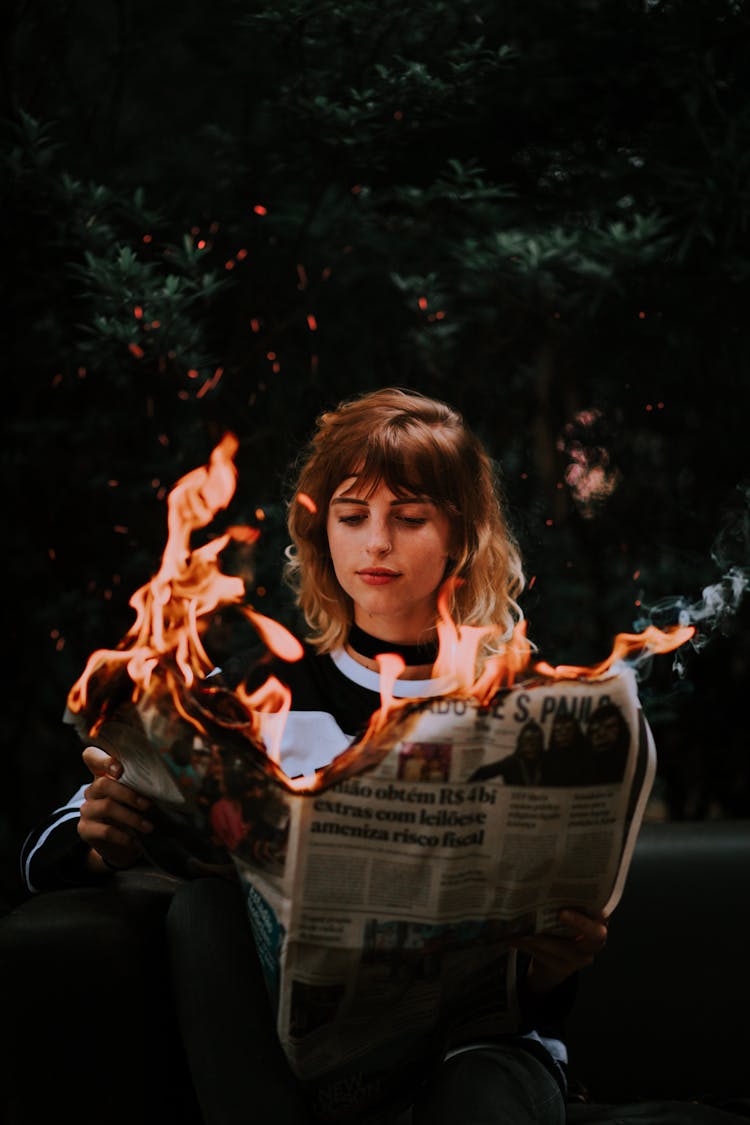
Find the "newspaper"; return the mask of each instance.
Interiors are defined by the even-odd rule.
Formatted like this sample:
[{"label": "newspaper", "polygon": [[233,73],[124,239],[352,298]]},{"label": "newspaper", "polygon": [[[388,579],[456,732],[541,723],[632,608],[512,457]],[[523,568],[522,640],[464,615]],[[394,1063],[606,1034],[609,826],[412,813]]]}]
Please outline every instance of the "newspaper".
[{"label": "newspaper", "polygon": [[[233,718],[231,693],[206,681],[183,698],[183,718],[171,707],[149,701],[122,705],[87,738],[113,753],[124,763],[124,781],[152,798],[164,820],[148,847],[154,860],[188,875],[221,870],[223,843],[240,881],[276,1017],[278,1037],[294,1073],[309,1086],[329,1119],[376,1103],[439,1038],[442,1048],[518,1031],[520,1015],[514,940],[545,930],[562,932],[557,915],[562,907],[608,916],[619,903],[657,763],[652,735],[642,714],[633,669],[623,666],[599,679],[553,680],[538,676],[498,692],[488,705],[452,694],[400,703],[380,729],[358,740],[300,789],[268,755],[259,730]],[[202,737],[187,720],[201,715]],[[223,709],[221,723],[210,716]]]}]

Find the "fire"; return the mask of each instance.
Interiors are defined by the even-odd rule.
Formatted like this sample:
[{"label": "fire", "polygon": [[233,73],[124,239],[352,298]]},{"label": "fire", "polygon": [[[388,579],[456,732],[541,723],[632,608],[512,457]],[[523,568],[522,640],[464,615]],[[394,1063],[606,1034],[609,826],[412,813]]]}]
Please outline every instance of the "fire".
[{"label": "fire", "polygon": [[482,705],[488,705],[498,690],[510,687],[522,674],[529,665],[531,653],[531,644],[526,635],[527,629],[526,620],[516,622],[511,639],[497,652],[490,655],[486,658],[483,670],[471,686],[470,694]]},{"label": "fire", "polygon": [[276,676],[270,676],[261,687],[249,694],[241,683],[235,692],[250,714],[254,713],[260,716],[260,733],[270,759],[281,766],[281,744],[286,718],[291,706],[291,692]]},{"label": "fire", "polygon": [[398,705],[398,700],[393,694],[393,688],[396,680],[406,666],[402,657],[396,654],[385,653],[376,658],[379,667],[381,707],[373,713],[368,729],[368,734],[373,734],[382,729],[391,713]]},{"label": "fire", "polygon": [[299,641],[278,623],[242,604],[246,593],[243,580],[220,572],[217,558],[232,540],[250,545],[258,539],[259,531],[245,526],[232,526],[222,535],[193,550],[189,544],[193,533],[208,526],[219,511],[227,507],[235,492],[237,475],[233,460],[239,445],[235,436],[227,433],[211,454],[208,464],[191,472],[179,480],[168,496],[168,538],[159,570],[151,580],[135,592],[129,603],[136,612],[136,621],[116,650],[98,650],[91,655],[84,671],[69,693],[68,708],[74,715],[88,710],[90,686],[96,681],[98,697],[105,697],[101,715],[95,716],[92,732],[107,712],[106,690],[123,669],[132,683],[133,702],[148,694],[168,691],[177,710],[194,725],[201,726],[183,700],[184,689],[191,689],[212,670],[213,665],[202,644],[201,633],[213,613],[222,606],[233,605],[252,623],[269,649],[287,661],[299,660],[303,651]]},{"label": "fire", "polygon": [[455,683],[454,694],[475,698],[481,704],[486,704],[500,688],[509,687],[526,673],[555,680],[592,680],[607,674],[616,663],[644,650],[657,654],[670,652],[687,642],[695,633],[694,626],[675,626],[665,630],[650,626],[638,634],[621,633],[616,635],[612,650],[606,659],[593,666],[560,665],[553,666],[543,661],[531,662],[532,647],[526,636],[526,621],[521,621],[516,624],[510,641],[484,657],[482,672],[476,676],[478,650],[483,638],[494,632],[492,627],[456,626],[448,611],[448,597],[461,581],[450,577],[442,586],[438,599],[438,625],[439,651],[433,674],[453,679]]},{"label": "fire", "polygon": [[[696,633],[694,626],[676,626],[663,630],[651,625],[639,634],[620,633],[616,635],[612,650],[605,660],[593,666],[561,665],[553,666],[543,661],[532,661],[532,646],[527,637],[525,620],[516,623],[511,638],[478,660],[479,648],[484,638],[493,632],[493,627],[457,626],[448,612],[448,598],[460,583],[460,579],[450,578],[442,585],[438,598],[438,654],[432,677],[445,679],[447,694],[474,700],[481,706],[487,706],[499,690],[510,687],[525,676],[555,680],[594,680],[608,674],[616,663],[644,650],[654,654],[671,652],[686,642]],[[392,662],[400,659],[391,654],[377,657],[381,670],[381,705],[372,717],[365,738],[369,738],[384,728],[389,718],[410,701],[392,697],[393,682],[403,666],[402,660],[396,671]]]},{"label": "fire", "polygon": [[688,641],[695,633],[694,626],[675,626],[662,630],[654,626],[649,626],[640,634],[621,633],[616,635],[612,651],[606,659],[599,664],[588,667],[569,665],[552,666],[544,662],[537,662],[534,667],[538,673],[554,680],[567,679],[594,679],[607,674],[615,663],[645,649],[654,654],[666,653],[672,651]]},{"label": "fire", "polygon": [[[191,548],[191,535],[209,526],[218,512],[228,507],[236,488],[237,475],[234,460],[239,445],[235,436],[227,433],[211,454],[208,464],[183,476],[168,495],[168,538],[158,573],[129,600],[137,619],[116,649],[94,651],[68,697],[68,710],[85,724],[88,736],[93,737],[112,719],[120,720],[124,699],[148,739],[166,729],[166,740],[175,735],[163,708],[198,734],[231,741],[240,754],[250,752],[254,772],[265,771],[270,779],[292,791],[314,791],[321,783],[315,775],[287,778],[281,767],[281,741],[292,698],[288,687],[273,675],[253,693],[241,685],[232,692],[209,675],[214,668],[200,638],[214,612],[230,604],[252,624],[269,650],[288,663],[302,658],[302,644],[280,624],[244,604],[244,580],[221,573],[217,560],[230,541],[255,544],[260,532],[245,526],[233,526],[201,547]],[[450,598],[461,582],[452,577],[445,582],[438,595],[438,655],[431,676],[444,684],[444,694],[473,699],[485,707],[499,691],[528,676],[549,680],[601,678],[619,661],[643,649],[656,653],[671,652],[694,634],[693,627],[677,627],[663,631],[651,625],[641,634],[619,634],[609,657],[593,667],[534,663],[524,621],[518,623],[508,641],[497,643],[491,626],[457,625],[449,611]],[[394,696],[394,685],[404,666],[402,658],[386,651],[379,657],[381,700],[363,737],[336,761],[339,775],[359,772],[377,752],[374,736],[382,732],[393,714],[414,701]],[[313,499],[300,491],[296,502],[315,512]]]},{"label": "fire", "polygon": [[449,578],[443,583],[438,598],[438,615],[439,619],[437,628],[439,643],[438,657],[434,669],[435,676],[439,677],[444,676],[454,678],[456,682],[456,691],[460,694],[470,694],[474,681],[479,645],[482,639],[494,630],[491,626],[480,627],[474,626],[457,627],[450,615],[448,608],[448,595],[461,584],[461,579]]}]

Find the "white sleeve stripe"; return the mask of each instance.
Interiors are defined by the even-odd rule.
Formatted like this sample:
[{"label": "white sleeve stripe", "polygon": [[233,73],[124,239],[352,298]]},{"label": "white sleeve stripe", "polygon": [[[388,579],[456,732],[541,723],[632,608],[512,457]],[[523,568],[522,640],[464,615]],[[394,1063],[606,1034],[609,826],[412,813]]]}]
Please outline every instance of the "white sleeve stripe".
[{"label": "white sleeve stripe", "polygon": [[[36,852],[45,842],[51,833],[64,822],[79,817],[80,813],[80,805],[83,801],[83,792],[86,786],[82,786],[67,805],[54,812],[65,813],[57,819],[43,832],[26,858],[23,871],[26,884],[32,893],[37,893],[38,889],[31,883],[29,867]],[[80,795],[80,801],[75,804]]]},{"label": "white sleeve stripe", "polygon": [[84,794],[86,789],[90,783],[87,783],[79,787],[79,788],[65,805],[54,810],[53,815],[58,812],[62,812],[74,808],[80,808],[85,798]]}]

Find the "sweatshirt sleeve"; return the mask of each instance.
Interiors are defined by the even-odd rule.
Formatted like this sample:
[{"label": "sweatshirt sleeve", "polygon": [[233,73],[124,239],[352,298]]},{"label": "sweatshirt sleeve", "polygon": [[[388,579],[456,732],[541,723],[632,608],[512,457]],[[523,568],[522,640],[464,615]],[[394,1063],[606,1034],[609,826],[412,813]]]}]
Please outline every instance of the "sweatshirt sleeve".
[{"label": "sweatshirt sleeve", "polygon": [[532,992],[528,985],[527,975],[529,966],[529,958],[525,955],[519,955],[518,992],[522,1019],[521,1032],[527,1032],[533,1029],[543,1037],[564,1039],[566,1021],[574,1004],[578,986],[578,974],[574,973],[546,994],[539,995]]},{"label": "sweatshirt sleeve", "polygon": [[55,810],[28,834],[22,846],[20,859],[22,880],[30,893],[100,882],[102,877],[88,870],[86,863],[89,847],[78,836],[77,828],[86,785],[82,785],[65,805]]}]

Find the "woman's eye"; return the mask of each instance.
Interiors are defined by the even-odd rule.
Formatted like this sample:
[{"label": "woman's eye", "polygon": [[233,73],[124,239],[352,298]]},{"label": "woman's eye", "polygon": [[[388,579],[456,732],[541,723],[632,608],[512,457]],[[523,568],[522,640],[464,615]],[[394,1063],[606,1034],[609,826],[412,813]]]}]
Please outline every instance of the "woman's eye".
[{"label": "woman's eye", "polygon": [[355,525],[361,523],[364,518],[363,514],[352,514],[354,515],[338,516],[338,522],[340,523],[350,525]]},{"label": "woman's eye", "polygon": [[408,516],[404,515],[397,518],[408,525],[417,526],[423,525],[427,522],[425,517]]}]

